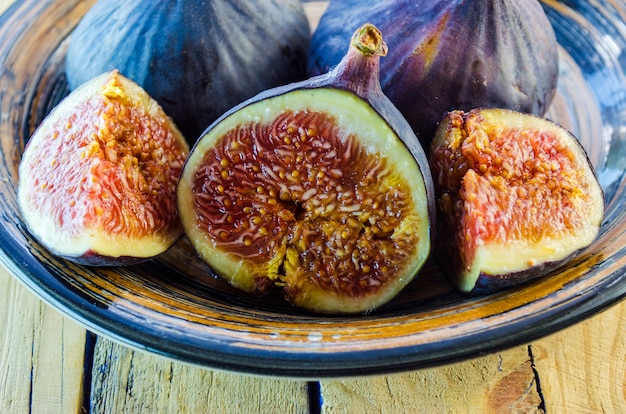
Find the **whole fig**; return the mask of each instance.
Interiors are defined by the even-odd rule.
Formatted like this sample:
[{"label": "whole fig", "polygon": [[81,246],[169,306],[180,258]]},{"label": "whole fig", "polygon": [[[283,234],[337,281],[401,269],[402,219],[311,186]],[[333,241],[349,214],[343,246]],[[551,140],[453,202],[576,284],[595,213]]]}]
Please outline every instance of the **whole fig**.
[{"label": "whole fig", "polygon": [[490,107],[505,108],[542,116],[555,95],[558,75],[558,49],[554,31],[538,0],[385,0],[374,2],[363,2],[359,0],[331,0],[312,37],[308,57],[308,75],[313,75],[325,72],[341,60],[341,45],[347,41],[355,27],[365,21],[373,22],[382,32],[391,51],[381,63],[381,84],[384,92],[405,116],[426,148],[430,142],[438,124],[447,111]]},{"label": "whole fig", "polygon": [[372,311],[390,300],[415,277],[430,254],[434,210],[433,185],[426,157],[417,138],[399,112],[383,94],[378,80],[380,56],[386,54],[386,46],[379,31],[367,23],[355,32],[350,48],[342,62],[331,72],[305,81],[266,91],[234,108],[211,125],[192,149],[183,170],[177,191],[179,210],[185,233],[201,257],[222,277],[238,288],[260,295],[279,290],[293,305],[321,313],[356,313]]},{"label": "whole fig", "polygon": [[71,90],[101,73],[116,69],[138,84],[154,98],[174,121],[190,143],[194,142],[206,127],[229,108],[268,88],[304,79],[306,53],[310,37],[310,27],[300,0],[210,0],[166,0],[145,2],[128,0],[99,0],[88,11],[71,34],[66,57],[66,71],[68,83]]}]

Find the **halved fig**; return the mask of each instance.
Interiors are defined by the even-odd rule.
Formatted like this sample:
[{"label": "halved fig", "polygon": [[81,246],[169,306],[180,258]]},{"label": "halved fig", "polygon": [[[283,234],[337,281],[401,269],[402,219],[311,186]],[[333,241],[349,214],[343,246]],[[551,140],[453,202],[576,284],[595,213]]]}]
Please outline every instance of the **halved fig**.
[{"label": "halved fig", "polygon": [[586,153],[575,137],[554,122],[535,116],[501,109],[478,109],[467,112],[451,111],[440,124],[433,142],[430,159],[439,211],[436,257],[453,284],[462,292],[487,293],[542,276],[569,260],[595,240],[604,217],[604,195]]},{"label": "halved fig", "polygon": [[431,244],[430,224],[434,213],[432,182],[426,158],[417,138],[401,115],[382,93],[378,80],[379,58],[387,50],[379,31],[370,24],[357,30],[345,59],[334,71],[306,81],[271,90],[241,104],[213,123],[192,149],[182,173],[177,192],[179,211],[186,234],[202,259],[219,275],[240,289],[260,296],[278,289],[295,306],[322,313],[358,313],[371,311],[387,302],[415,277],[429,255]]},{"label": "halved fig", "polygon": [[18,202],[24,222],[32,235],[53,253],[79,263],[91,265],[108,265],[129,264],[153,257],[167,250],[183,233],[175,203],[175,187],[189,149],[182,135],[156,102],[141,87],[113,70],[90,80],[61,101],[42,122],[27,143],[19,167]]}]

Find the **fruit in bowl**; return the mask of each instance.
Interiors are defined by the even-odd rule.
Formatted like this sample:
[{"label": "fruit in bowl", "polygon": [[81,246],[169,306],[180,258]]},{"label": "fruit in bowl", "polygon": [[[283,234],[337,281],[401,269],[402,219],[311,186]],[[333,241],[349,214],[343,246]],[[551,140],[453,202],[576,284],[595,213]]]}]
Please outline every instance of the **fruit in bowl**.
[{"label": "fruit in bowl", "polygon": [[454,111],[448,114],[440,124],[432,144],[430,160],[438,202],[438,242],[435,256],[444,272],[459,290],[471,293],[485,293],[511,286],[542,276],[567,262],[596,239],[604,216],[604,194],[586,153],[576,138],[560,126],[546,119],[509,110],[495,109],[477,109],[468,112]]},{"label": "fruit in bowl", "polygon": [[186,234],[200,256],[223,278],[242,290],[260,295],[279,290],[293,305],[320,313],[356,313],[371,312],[389,301],[414,278],[429,256],[431,245],[431,224],[434,220],[433,189],[427,159],[419,142],[404,118],[381,91],[379,81],[379,60],[386,52],[386,46],[377,27],[366,23],[354,33],[349,49],[341,63],[331,72],[305,81],[269,90],[234,108],[209,127],[190,152],[177,189],[179,211]]},{"label": "fruit in bowl", "polygon": [[157,103],[140,87],[115,70],[89,80],[61,101],[40,124],[27,143],[19,165],[18,204],[25,224],[31,234],[53,253],[76,262],[91,265],[117,265],[134,263],[154,257],[168,250],[183,234],[175,202],[175,187],[188,151],[188,145],[176,126]]}]

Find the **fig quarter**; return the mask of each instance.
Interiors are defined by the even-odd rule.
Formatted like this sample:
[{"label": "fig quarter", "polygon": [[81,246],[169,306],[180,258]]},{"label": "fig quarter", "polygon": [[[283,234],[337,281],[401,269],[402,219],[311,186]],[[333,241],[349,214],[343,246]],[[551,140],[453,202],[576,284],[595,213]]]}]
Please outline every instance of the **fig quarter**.
[{"label": "fig quarter", "polygon": [[432,144],[430,160],[438,202],[438,238],[435,256],[444,272],[459,290],[470,293],[488,293],[543,276],[572,258],[595,240],[604,217],[604,195],[585,151],[576,138],[559,125],[537,116],[501,109],[476,109],[468,112],[452,111],[443,119]]},{"label": "fig quarter", "polygon": [[157,103],[139,86],[115,70],[96,77],[81,86],[61,101],[43,121],[27,142],[19,167],[18,203],[24,222],[33,236],[56,255],[87,265],[117,265],[134,263],[154,257],[168,250],[183,234],[175,202],[175,186],[189,149],[183,136]]}]

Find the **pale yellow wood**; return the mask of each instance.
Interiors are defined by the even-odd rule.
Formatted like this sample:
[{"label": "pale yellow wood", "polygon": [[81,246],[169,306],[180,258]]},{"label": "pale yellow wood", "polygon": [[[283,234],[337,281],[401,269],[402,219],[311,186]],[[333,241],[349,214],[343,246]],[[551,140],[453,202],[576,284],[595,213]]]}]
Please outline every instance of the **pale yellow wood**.
[{"label": "pale yellow wood", "polygon": [[311,31],[314,31],[317,26],[322,15],[328,6],[328,1],[312,1],[304,3],[304,9],[309,21],[311,27]]},{"label": "pale yellow wood", "polygon": [[198,413],[218,413],[223,414],[234,413],[308,413],[307,383],[303,381],[254,377],[216,371],[171,361],[142,351],[136,351],[103,338],[99,338],[96,346],[92,386],[92,413]]},{"label": "pale yellow wood", "polygon": [[[427,369],[405,374],[341,381],[322,381],[321,386],[323,403],[322,413],[350,413],[411,412],[433,413],[543,413],[591,414],[596,413],[626,413],[626,337],[623,332],[626,327],[626,301],[590,319],[530,344],[480,358],[434,369]],[[540,392],[536,386],[539,380]]]},{"label": "pale yellow wood", "polygon": [[15,0],[0,0],[0,14],[4,12],[14,1]]},{"label": "pale yellow wood", "polygon": [[626,301],[584,322],[536,342],[532,346],[548,413],[626,413]]},{"label": "pale yellow wood", "polygon": [[74,413],[81,412],[84,354],[86,331],[42,302],[10,275],[4,267],[0,266],[0,323],[3,331],[0,340],[0,413]]},{"label": "pale yellow wood", "polygon": [[495,413],[540,413],[541,400],[537,390],[531,359],[526,346],[521,346],[505,352],[435,369],[426,369],[406,374],[399,374],[361,379],[337,381],[322,381],[321,386],[323,402],[322,413],[352,413],[357,412],[361,414],[386,412],[395,413],[473,413],[480,414]]}]

